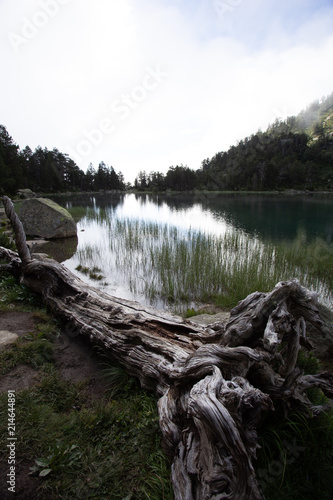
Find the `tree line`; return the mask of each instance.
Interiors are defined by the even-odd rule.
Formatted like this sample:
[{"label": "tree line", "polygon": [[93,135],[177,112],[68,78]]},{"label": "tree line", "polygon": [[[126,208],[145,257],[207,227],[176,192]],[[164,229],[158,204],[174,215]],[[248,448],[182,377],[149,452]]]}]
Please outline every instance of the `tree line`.
[{"label": "tree line", "polygon": [[197,174],[195,171],[186,166],[180,165],[170,167],[166,174],[156,171],[154,171],[148,174],[144,171],[140,171],[134,182],[134,188],[140,190],[166,191],[164,190],[190,191],[196,188],[199,188]]},{"label": "tree line", "polygon": [[100,162],[96,170],[91,163],[84,173],[67,154],[63,154],[57,149],[49,150],[45,148],[37,147],[33,152],[28,145],[22,151],[15,143],[5,127],[0,124],[0,186],[2,193],[15,194],[19,188],[29,188],[38,191],[51,192],[111,190],[125,190],[124,175],[120,172],[116,172],[113,167]]},{"label": "tree line", "polygon": [[[141,191],[157,191],[174,190],[178,191],[209,190],[235,190],[263,191],[291,189],[304,190],[333,190],[333,185],[333,94],[314,102],[298,115],[290,117],[283,121],[278,119],[264,132],[260,131],[240,141],[225,152],[218,152],[211,158],[204,159],[199,169],[195,170],[183,165],[170,166],[166,174],[158,171],[146,172],[141,170],[134,181],[134,188]],[[131,185],[125,185],[123,174],[102,162],[95,168],[91,163],[84,173],[69,156],[56,149],[51,151],[46,148],[37,147],[34,153],[28,145],[21,151],[3,125],[0,125],[0,189],[7,194],[16,193],[19,188],[28,188],[38,191],[51,192],[74,191],[123,190]]]},{"label": "tree line", "polygon": [[247,190],[251,191],[295,189],[304,190],[333,190],[333,93],[329,96],[314,102],[305,110],[298,115],[290,117],[283,121],[278,119],[264,132],[260,131],[242,140],[226,152],[219,152],[212,157],[202,161],[201,168],[195,171],[183,165],[169,168],[167,174],[156,172],[147,173],[141,171],[135,180],[135,188],[142,190],[171,190],[190,191],[194,189],[219,190]]}]

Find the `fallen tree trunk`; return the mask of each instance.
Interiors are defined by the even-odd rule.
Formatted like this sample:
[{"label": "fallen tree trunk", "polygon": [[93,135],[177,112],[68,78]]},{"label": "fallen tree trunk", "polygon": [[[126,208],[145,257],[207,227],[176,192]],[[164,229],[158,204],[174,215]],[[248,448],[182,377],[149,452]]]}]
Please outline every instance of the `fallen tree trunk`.
[{"label": "fallen tree trunk", "polygon": [[282,402],[286,413],[296,408],[308,416],[325,410],[326,406],[313,406],[305,392],[309,387],[319,387],[328,398],[333,398],[333,376],[327,372],[306,377],[296,366],[298,352],[301,347],[312,348],[306,338],[306,320],[320,329],[322,325],[316,304],[317,298],[296,280],[279,283],[271,293],[253,293],[232,310],[228,324],[214,324],[204,328],[173,315],[108,295],[87,285],[63,266],[50,259],[38,260],[30,257],[20,226],[9,199],[4,196],[4,205],[15,229],[21,261],[13,252],[0,248],[0,257],[8,262],[16,270],[20,266],[24,283],[32,290],[40,294],[56,316],[62,318],[70,335],[81,334],[103,347],[110,357],[139,379],[142,387],[155,391],[160,397],[158,405],[160,424],[166,450],[172,459],[172,482],[176,500],[206,500],[210,499],[257,500],[264,498],[259,489],[253,465],[258,445],[257,429],[264,412],[272,411],[276,402]]}]

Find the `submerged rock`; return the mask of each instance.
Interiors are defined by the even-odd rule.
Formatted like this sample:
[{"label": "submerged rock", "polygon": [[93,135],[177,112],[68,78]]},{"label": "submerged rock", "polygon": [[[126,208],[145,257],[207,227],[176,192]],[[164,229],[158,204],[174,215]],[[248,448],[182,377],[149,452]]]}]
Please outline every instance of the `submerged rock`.
[{"label": "submerged rock", "polygon": [[77,230],[75,222],[73,218],[68,211],[50,199],[42,198],[33,198],[23,202],[18,214],[27,236],[39,237],[48,239],[65,238],[77,235]]}]

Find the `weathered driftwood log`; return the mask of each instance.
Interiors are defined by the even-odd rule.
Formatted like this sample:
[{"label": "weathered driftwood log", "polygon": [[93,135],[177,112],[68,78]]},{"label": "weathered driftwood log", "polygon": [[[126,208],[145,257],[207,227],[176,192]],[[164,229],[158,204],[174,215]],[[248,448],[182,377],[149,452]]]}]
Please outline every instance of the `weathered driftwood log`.
[{"label": "weathered driftwood log", "polygon": [[[105,351],[131,374],[139,379],[142,387],[153,390],[160,396],[158,407],[161,428],[166,450],[172,459],[172,481],[176,500],[206,500],[211,499],[258,500],[264,498],[259,489],[253,465],[258,446],[257,431],[263,413],[274,409],[274,404],[282,400],[286,413],[295,408],[309,415],[325,410],[326,406],[314,407],[304,392],[310,387],[319,387],[328,398],[333,398],[333,376],[329,373],[307,376],[295,366],[300,347],[311,348],[306,336],[306,321],[312,323],[318,328],[322,326],[316,305],[316,295],[303,288],[297,280],[279,283],[271,293],[254,293],[241,302],[231,312],[230,319],[226,325],[216,324],[204,328],[176,316],[128,301],[117,299],[87,285],[59,263],[49,259],[39,260],[31,259],[24,247],[20,233],[20,226],[12,212],[10,199],[4,198],[5,208],[15,220],[21,260],[22,280],[32,290],[42,295],[54,314],[63,319],[71,333],[86,335],[92,342],[102,345]],[[0,258],[18,264],[18,256],[0,247]]]},{"label": "weathered driftwood log", "polygon": [[8,197],[4,196],[3,201],[5,208],[6,214],[10,222],[15,234],[16,243],[21,261],[24,264],[31,261],[31,257],[30,252],[26,243],[26,236],[21,222],[17,216],[15,212],[14,207],[11,201]]}]

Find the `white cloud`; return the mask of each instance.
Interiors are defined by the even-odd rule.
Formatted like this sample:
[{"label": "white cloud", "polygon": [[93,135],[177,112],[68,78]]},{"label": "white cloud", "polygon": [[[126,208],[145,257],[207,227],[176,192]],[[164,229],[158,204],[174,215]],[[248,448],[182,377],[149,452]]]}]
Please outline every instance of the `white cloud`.
[{"label": "white cloud", "polygon": [[[275,118],[297,113],[313,100],[333,91],[333,71],[330,62],[333,46],[332,6],[327,1],[299,0],[265,2],[261,0],[224,0],[234,8],[221,17],[212,2],[202,1],[100,0],[63,0],[18,1],[2,0],[0,4],[1,54],[2,65],[0,121],[20,145],[55,147],[64,152],[77,151],[79,144],[106,119],[113,123],[112,133],[103,133],[102,141],[96,136],[89,155],[76,158],[80,167],[85,170],[91,160],[95,166],[102,160],[124,173],[126,180],[132,181],[140,169],[166,171],[170,165],[183,163],[198,169],[203,159],[227,148],[238,140],[273,122]],[[10,33],[21,35],[25,26],[38,22],[38,12],[45,12],[45,4],[55,12],[36,33],[15,49]],[[159,67],[164,76],[153,86],[153,80],[145,80],[148,73]],[[123,114],[119,110],[119,104],[123,104]]]}]

